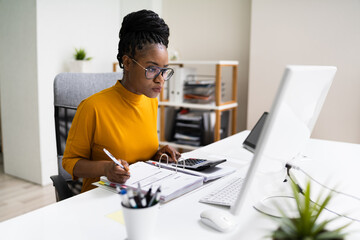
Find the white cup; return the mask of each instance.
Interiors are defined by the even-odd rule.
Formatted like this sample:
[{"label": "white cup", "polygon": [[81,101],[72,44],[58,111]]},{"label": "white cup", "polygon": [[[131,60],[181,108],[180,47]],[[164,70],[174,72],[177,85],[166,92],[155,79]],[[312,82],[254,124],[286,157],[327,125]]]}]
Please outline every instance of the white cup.
[{"label": "white cup", "polygon": [[156,226],[159,208],[159,203],[158,203],[150,207],[144,208],[132,208],[126,207],[122,205],[124,219],[126,228],[127,236],[127,240],[149,240],[154,239],[154,233]]}]

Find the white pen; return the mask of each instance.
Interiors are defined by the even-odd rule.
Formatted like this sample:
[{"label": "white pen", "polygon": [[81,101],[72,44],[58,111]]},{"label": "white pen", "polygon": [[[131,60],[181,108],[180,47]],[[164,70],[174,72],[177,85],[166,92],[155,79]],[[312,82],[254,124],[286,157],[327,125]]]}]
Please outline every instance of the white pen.
[{"label": "white pen", "polygon": [[104,148],[103,147],[103,151],[109,156],[109,158],[113,160],[115,164],[116,164],[122,168],[125,169],[123,165],[112,155],[109,151]]}]

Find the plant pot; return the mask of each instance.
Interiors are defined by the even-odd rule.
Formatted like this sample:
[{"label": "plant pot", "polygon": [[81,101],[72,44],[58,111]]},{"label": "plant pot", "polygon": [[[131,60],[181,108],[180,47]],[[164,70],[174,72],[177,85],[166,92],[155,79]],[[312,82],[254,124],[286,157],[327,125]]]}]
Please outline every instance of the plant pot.
[{"label": "plant pot", "polygon": [[86,60],[71,60],[73,61],[69,61],[68,66],[69,72],[81,72],[79,73],[86,72],[90,72],[90,61]]}]

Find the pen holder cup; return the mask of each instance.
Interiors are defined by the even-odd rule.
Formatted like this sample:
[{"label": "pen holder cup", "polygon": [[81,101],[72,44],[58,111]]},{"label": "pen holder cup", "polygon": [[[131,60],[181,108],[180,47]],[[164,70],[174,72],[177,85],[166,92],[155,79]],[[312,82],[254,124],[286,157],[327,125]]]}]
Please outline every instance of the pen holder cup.
[{"label": "pen holder cup", "polygon": [[150,207],[142,208],[131,208],[127,207],[122,204],[123,214],[127,235],[127,240],[147,240],[154,239],[154,235],[156,226],[159,209],[159,203],[158,203]]}]

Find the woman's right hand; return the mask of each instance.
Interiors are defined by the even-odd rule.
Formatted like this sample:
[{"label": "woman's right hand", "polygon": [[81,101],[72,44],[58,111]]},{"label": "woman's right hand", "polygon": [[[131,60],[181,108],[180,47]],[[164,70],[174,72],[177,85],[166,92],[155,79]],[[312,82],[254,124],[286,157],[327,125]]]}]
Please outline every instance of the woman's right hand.
[{"label": "woman's right hand", "polygon": [[110,181],[123,184],[124,183],[130,178],[129,166],[127,162],[124,160],[118,159],[119,162],[123,165],[125,169],[122,168],[111,161],[109,161],[105,168],[105,175],[108,179]]}]

